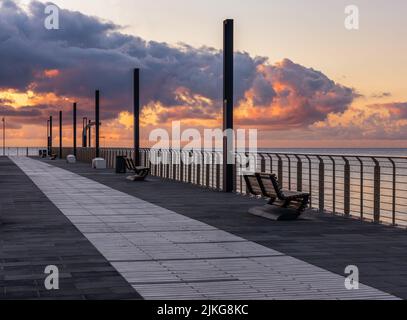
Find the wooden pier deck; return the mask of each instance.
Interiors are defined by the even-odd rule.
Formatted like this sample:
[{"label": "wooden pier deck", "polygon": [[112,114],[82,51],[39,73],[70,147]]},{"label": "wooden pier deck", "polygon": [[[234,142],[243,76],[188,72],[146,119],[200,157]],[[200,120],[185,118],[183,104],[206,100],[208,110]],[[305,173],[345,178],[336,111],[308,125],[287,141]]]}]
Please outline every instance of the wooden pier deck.
[{"label": "wooden pier deck", "polygon": [[[95,171],[87,164],[68,165],[63,161],[41,161],[24,158],[13,159],[25,174],[10,161],[4,158],[0,161],[7,171],[0,169],[16,187],[22,184],[22,193],[8,191],[7,183],[0,183],[0,192],[7,192],[9,202],[19,202],[15,197],[22,197],[27,204],[21,216],[15,215],[13,207],[2,202],[0,242],[0,262],[4,288],[13,288],[17,291],[18,281],[7,273],[20,265],[20,276],[40,271],[31,266],[33,257],[16,252],[11,260],[7,255],[13,250],[13,242],[18,237],[26,239],[20,246],[38,247],[45,246],[47,235],[69,236],[82,245],[72,245],[70,255],[75,257],[90,271],[97,266],[90,265],[84,252],[90,250],[95,259],[108,268],[109,276],[117,280],[117,298],[178,299],[380,299],[407,298],[407,234],[404,230],[326,215],[315,214],[311,219],[292,222],[274,222],[247,214],[249,208],[263,203],[263,201],[238,195],[222,193],[186,184],[150,177],[146,183],[133,183],[109,170]],[[347,265],[359,266],[361,290],[349,291],[344,288],[344,270]],[[59,245],[48,245],[48,262],[57,265],[61,258],[53,253]],[[92,284],[99,288],[100,298],[115,298],[114,293],[106,291],[102,296],[104,277],[99,285],[96,276]],[[32,283],[27,279],[24,298],[35,292],[34,298],[42,298],[41,290],[30,290]],[[45,226],[37,230],[45,239],[38,238],[26,225],[37,224],[45,221]],[[37,214],[36,199],[42,200],[44,214]],[[76,273],[62,270],[67,279],[71,279]],[[3,297],[12,297],[13,290],[3,290]],[[37,192],[37,196],[23,197],[32,189]],[[93,298],[93,296],[80,293],[81,298]],[[58,216],[58,227],[52,223]],[[41,284],[37,277],[37,287]],[[132,286],[134,293],[128,291]]]},{"label": "wooden pier deck", "polygon": [[[66,299],[142,299],[123,278],[83,235],[33,183],[13,162],[4,157],[0,157],[0,299]],[[47,265],[57,265],[60,270],[60,290],[52,291],[47,291],[44,285],[46,275],[44,272]]]}]

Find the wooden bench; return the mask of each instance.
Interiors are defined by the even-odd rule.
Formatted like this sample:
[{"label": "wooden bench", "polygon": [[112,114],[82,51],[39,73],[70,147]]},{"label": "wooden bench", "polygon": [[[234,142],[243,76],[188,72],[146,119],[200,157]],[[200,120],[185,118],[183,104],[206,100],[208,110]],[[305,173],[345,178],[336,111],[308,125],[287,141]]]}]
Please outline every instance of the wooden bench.
[{"label": "wooden bench", "polygon": [[125,157],[126,168],[129,172],[130,171],[134,172],[134,175],[127,177],[128,180],[135,181],[144,181],[146,178],[150,173],[150,168],[140,166],[136,166],[133,160],[133,159],[127,157],[126,159]]},{"label": "wooden bench", "polygon": [[254,175],[245,175],[244,177],[249,193],[257,197],[264,197],[269,199],[268,204],[264,207],[258,207],[250,209],[250,213],[275,220],[296,220],[308,207],[310,197],[309,193],[299,192],[282,189],[275,174],[267,174],[257,173]]}]

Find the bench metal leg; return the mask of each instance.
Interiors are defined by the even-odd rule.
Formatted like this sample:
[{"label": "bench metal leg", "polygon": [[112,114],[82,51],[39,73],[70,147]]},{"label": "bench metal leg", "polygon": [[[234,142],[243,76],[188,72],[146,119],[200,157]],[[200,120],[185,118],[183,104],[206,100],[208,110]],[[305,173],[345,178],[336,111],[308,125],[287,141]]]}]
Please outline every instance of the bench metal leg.
[{"label": "bench metal leg", "polygon": [[299,208],[300,213],[301,212],[303,211],[307,208],[309,201],[309,196],[304,196]]},{"label": "bench metal leg", "polygon": [[292,201],[291,199],[286,199],[284,202],[283,206],[282,207],[282,208],[286,208],[289,207]]},{"label": "bench metal leg", "polygon": [[278,198],[273,197],[275,198],[270,198],[268,202],[268,205],[273,205],[277,199]]}]

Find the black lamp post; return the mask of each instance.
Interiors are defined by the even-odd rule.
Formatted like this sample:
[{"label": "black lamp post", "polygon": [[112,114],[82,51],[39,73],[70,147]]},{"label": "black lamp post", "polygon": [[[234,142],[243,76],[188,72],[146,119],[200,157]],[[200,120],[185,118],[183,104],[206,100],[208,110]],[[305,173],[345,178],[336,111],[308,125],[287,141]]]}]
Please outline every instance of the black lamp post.
[{"label": "black lamp post", "polygon": [[228,134],[224,137],[223,146],[223,191],[228,192],[233,192],[234,188],[234,164],[229,162],[234,158],[233,142],[233,137],[230,133],[233,128],[233,109],[234,105],[233,96],[233,90],[234,66],[233,62],[234,56],[233,57],[234,45],[234,21],[230,19],[224,21],[224,54],[223,77],[223,127],[224,131],[228,131]]},{"label": "black lamp post", "polygon": [[5,117],[2,118],[3,128],[3,156],[5,156],[5,152],[6,140],[6,122]]},{"label": "black lamp post", "polygon": [[100,108],[100,91],[98,90],[96,90],[95,95],[95,120],[96,124],[95,141],[96,154],[96,158],[99,158],[100,156],[100,147],[99,143],[100,133]]},{"label": "black lamp post", "polygon": [[73,103],[73,153],[76,158],[77,155],[77,103]]},{"label": "black lamp post", "polygon": [[52,154],[53,140],[53,118],[54,117],[50,116],[49,123],[49,129],[50,127],[49,136],[49,156],[53,155]]},{"label": "black lamp post", "polygon": [[63,158],[63,154],[62,137],[62,111],[60,111],[59,114],[59,156],[61,160]]},{"label": "black lamp post", "polygon": [[139,78],[140,74],[139,69],[134,69],[133,89],[134,117],[134,157],[135,165],[138,166],[140,165],[140,124],[139,122],[140,118],[139,114],[140,110],[140,98],[139,89],[140,83]]}]

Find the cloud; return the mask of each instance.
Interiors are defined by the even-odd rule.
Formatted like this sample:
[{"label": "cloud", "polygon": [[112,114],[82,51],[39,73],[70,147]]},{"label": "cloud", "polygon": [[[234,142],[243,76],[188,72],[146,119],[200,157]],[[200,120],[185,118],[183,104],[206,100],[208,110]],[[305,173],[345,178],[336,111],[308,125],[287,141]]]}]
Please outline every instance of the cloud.
[{"label": "cloud", "polygon": [[0,98],[0,105],[3,104],[9,104],[13,103],[13,100],[12,99],[4,98]]},{"label": "cloud", "polygon": [[[113,118],[123,111],[131,111],[131,70],[135,67],[141,67],[141,94],[143,106],[156,101],[168,109],[168,115],[161,114],[161,119],[167,119],[178,112],[170,108],[189,107],[191,116],[204,117],[213,116],[221,110],[222,102],[222,73],[223,57],[220,51],[206,47],[194,48],[185,44],[176,46],[150,41],[121,33],[121,26],[76,12],[65,10],[60,11],[60,30],[48,30],[44,28],[44,4],[34,1],[29,6],[29,14],[10,1],[2,1],[0,12],[0,58],[2,62],[0,69],[0,88],[11,88],[23,91],[30,89],[38,93],[54,92],[58,96],[78,99],[90,99],[96,87],[102,91],[104,112],[104,118]],[[287,60],[276,66],[269,66],[266,57],[252,57],[246,52],[236,52],[235,57],[235,102],[237,106],[247,100],[247,92],[251,92],[254,107],[270,106],[275,99],[290,111],[300,111],[296,121],[305,115],[310,118],[306,122],[318,119],[320,114],[346,107],[353,96],[352,90],[337,86],[321,73],[301,66]],[[199,105],[189,105],[190,101],[179,99],[179,89],[186,88],[190,95],[202,97],[214,103]],[[301,95],[305,96],[294,109],[290,103]],[[284,90],[274,88],[275,83],[284,85]],[[323,97],[324,93],[331,93],[334,97]],[[91,109],[91,104],[84,107]]]},{"label": "cloud", "polygon": [[389,92],[379,92],[381,93],[376,93],[372,94],[372,96],[370,97],[374,98],[379,99],[391,97],[393,95]]},{"label": "cloud", "polygon": [[352,106],[345,111],[340,113],[330,113],[324,121],[317,122],[311,126],[313,132],[325,137],[331,137],[346,139],[351,139],[357,137],[365,139],[407,139],[407,102],[400,103],[373,104],[361,107],[359,106]]},{"label": "cloud", "polygon": [[[148,42],[140,38],[119,33],[120,27],[114,24],[76,12],[60,10],[60,30],[48,30],[44,28],[44,4],[37,2],[31,2],[29,15],[11,1],[2,1],[0,12],[0,58],[2,62],[0,69],[0,88],[11,88],[22,90],[32,89],[39,93],[52,91],[59,95],[83,98],[91,95],[95,87],[102,90],[107,102],[106,107],[117,112],[131,109],[131,70],[135,67],[141,67],[143,105],[153,101],[159,101],[169,107],[180,104],[176,99],[175,91],[180,87],[187,87],[194,93],[217,100],[221,100],[221,87],[222,53],[207,47],[193,48],[187,45],[173,46],[152,41]],[[236,84],[236,101],[240,99],[251,84],[256,72],[256,66],[263,62],[265,58],[252,58],[246,53],[236,53],[236,76],[239,80]],[[45,70],[57,70],[51,81]]]},{"label": "cloud", "polygon": [[[238,107],[239,123],[243,125],[256,125],[277,130],[288,128],[304,127],[326,118],[327,114],[346,110],[358,95],[355,90],[336,83],[320,72],[297,64],[286,58],[281,62],[274,65],[262,65],[258,67],[257,77],[252,88],[246,92],[246,99]],[[255,84],[261,80],[261,87]]]},{"label": "cloud", "polygon": [[[96,88],[101,90],[102,119],[110,125],[109,129],[119,133],[122,127],[113,129],[113,124],[123,126],[122,122],[132,110],[132,69],[138,66],[141,70],[141,101],[144,107],[142,122],[149,126],[163,125],[175,119],[201,126],[221,126],[223,57],[221,51],[206,47],[195,48],[185,44],[175,46],[125,34],[119,25],[77,12],[60,9],[60,30],[48,30],[44,28],[44,4],[36,1],[31,2],[27,12],[12,1],[0,0],[0,92],[13,92],[0,99],[0,115],[10,117],[14,123],[43,125],[49,114],[56,114],[59,110],[70,111],[72,102],[77,100],[81,116],[87,115],[91,118],[93,114],[93,93]],[[354,107],[354,100],[361,96],[355,89],[347,87],[333,81],[320,71],[303,66],[288,59],[272,64],[264,57],[253,57],[245,52],[235,52],[235,117],[238,126],[258,128],[275,132],[294,132],[296,138],[314,138],[318,136],[357,137],[401,137],[400,131],[405,129],[405,104],[371,105],[364,107]],[[384,92],[375,94],[377,98],[391,97],[391,93]],[[20,100],[27,92],[33,92],[34,98]],[[64,121],[70,121],[66,115]]]},{"label": "cloud", "polygon": [[0,116],[24,117],[35,117],[41,115],[41,111],[37,108],[29,107],[25,107],[17,109],[14,108],[9,106],[0,106]]}]

